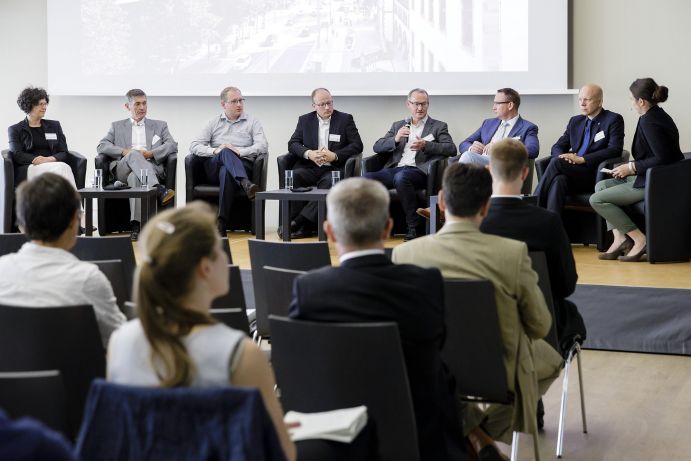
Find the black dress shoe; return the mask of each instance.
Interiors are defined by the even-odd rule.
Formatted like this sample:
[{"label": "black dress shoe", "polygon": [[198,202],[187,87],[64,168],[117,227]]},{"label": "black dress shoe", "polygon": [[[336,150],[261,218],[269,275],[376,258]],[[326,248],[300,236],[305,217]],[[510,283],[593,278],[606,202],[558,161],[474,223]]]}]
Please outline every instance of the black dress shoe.
[{"label": "black dress shoe", "polygon": [[301,227],[301,228],[293,232],[291,232],[291,240],[307,238],[311,237],[315,234],[311,230],[304,228],[306,227]]},{"label": "black dress shoe", "polygon": [[624,262],[639,262],[643,256],[647,253],[647,245],[645,245],[639,252],[633,255],[623,255],[618,257],[618,260]]},{"label": "black dress shoe", "polygon": [[417,230],[414,228],[408,228],[403,240],[405,241],[409,241],[418,238]]},{"label": "black dress shoe", "polygon": [[131,231],[130,235],[131,241],[138,241],[138,237],[141,230],[141,226],[139,221],[131,221]]},{"label": "black dress shoe", "polygon": [[616,260],[620,256],[626,254],[633,246],[633,241],[627,237],[623,243],[618,247],[614,251],[602,253],[598,255],[598,259],[603,260]]},{"label": "black dress shoe", "polygon": [[544,413],[545,415],[543,400],[542,402],[542,398],[538,400],[537,405],[537,415],[536,413],[537,421],[537,426],[540,431],[544,428]]},{"label": "black dress shoe", "polygon": [[245,179],[242,180],[241,185],[247,196],[249,200],[254,200],[255,197],[257,192],[259,191],[259,187],[255,184],[245,178]]},{"label": "black dress shoe", "polygon": [[167,189],[164,185],[157,185],[158,200],[161,206],[166,206],[172,201],[175,196],[175,191],[171,189]]}]

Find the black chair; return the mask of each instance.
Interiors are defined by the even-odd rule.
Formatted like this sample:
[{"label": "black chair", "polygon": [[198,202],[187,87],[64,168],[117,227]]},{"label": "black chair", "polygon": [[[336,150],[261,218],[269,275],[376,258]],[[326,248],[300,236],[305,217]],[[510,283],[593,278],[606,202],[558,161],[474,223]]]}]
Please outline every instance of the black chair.
[{"label": "black chair", "polygon": [[38,420],[54,430],[67,434],[65,394],[63,380],[58,370],[43,370],[39,371],[5,372],[0,372],[0,407],[13,419],[27,416]]},{"label": "black chair", "polygon": [[[417,191],[418,207],[425,208],[429,207],[429,200],[430,196],[437,195],[441,187],[443,174],[448,162],[448,158],[439,158],[429,163],[427,171],[427,187]],[[395,189],[390,189],[390,215],[394,221],[394,226],[392,230],[393,235],[400,234],[404,234],[408,231],[404,213],[399,198]],[[363,173],[373,172],[381,170],[384,166],[386,161],[386,157],[378,155],[374,155],[364,159],[362,169]]]},{"label": "black chair", "polygon": [[[593,209],[590,205],[589,200],[594,190],[586,193],[567,195],[565,202],[562,217],[563,224],[571,243],[579,243],[587,245],[595,244],[599,251],[604,251],[611,245],[612,237],[606,229],[606,222]],[[630,155],[628,151],[624,150],[620,157],[606,160],[600,163],[597,168],[596,183],[602,180],[612,177],[600,171],[603,167],[611,169],[614,165],[626,162]],[[549,156],[536,160],[535,164],[538,180],[542,177],[552,157]]]},{"label": "black chair", "polygon": [[[293,169],[296,160],[294,156],[289,153],[287,153],[277,157],[277,161],[279,185],[279,189],[283,189],[285,186],[285,171]],[[362,161],[362,153],[349,157],[344,166],[343,179],[360,176],[361,175]],[[279,212],[279,226],[281,221],[280,209]]]},{"label": "black chair", "polygon": [[[0,206],[4,207],[0,215],[0,227],[3,233],[10,233],[16,227],[14,221],[14,207],[15,189],[18,184],[16,177],[16,166],[13,161],[10,151],[6,149],[2,151],[2,163],[3,171],[0,175]],[[67,157],[66,162],[72,170],[77,188],[84,188],[86,172],[87,162],[86,158],[81,154],[75,151],[69,151]]]},{"label": "black chair", "polygon": [[128,319],[128,320],[134,318],[133,314],[126,306],[126,302],[130,300],[130,292],[125,281],[125,274],[122,262],[120,259],[104,260],[89,261],[97,265],[107,278],[110,283],[114,293],[116,300],[118,306]]},{"label": "black chair", "polygon": [[[188,203],[194,200],[202,200],[218,207],[219,186],[207,184],[203,163],[205,158],[190,153],[185,158],[186,190],[186,199]],[[232,214],[227,225],[230,231],[241,230],[255,232],[254,217],[254,202],[247,199],[244,191],[238,190],[234,198]],[[260,154],[255,158],[251,181],[259,186],[259,191],[266,191],[268,154]]]},{"label": "black chair", "polygon": [[264,266],[269,266],[300,271],[307,271],[325,266],[332,265],[327,242],[298,243],[288,242],[273,242],[261,240],[251,239],[248,241],[256,311],[269,312],[267,292],[273,289],[265,280]]},{"label": "black chair", "polygon": [[544,339],[547,342],[561,355],[562,353],[557,334],[557,315],[555,307],[555,301],[551,289],[549,270],[546,257],[544,251],[530,251],[529,255],[531,259],[533,270],[538,274],[538,285],[544,297],[552,318],[552,321],[549,333]]},{"label": "black chair", "polygon": [[233,264],[232,253],[229,243],[230,243],[228,237],[223,237],[221,238],[222,248],[227,255],[229,264]]},{"label": "black chair", "polygon": [[4,234],[0,234],[0,256],[8,254],[17,252],[27,241],[26,236],[22,233],[8,233]]},{"label": "black chair", "polygon": [[686,159],[673,164],[657,166],[646,171],[645,199],[642,201],[625,208],[626,212],[646,235],[648,261],[652,263],[685,262],[691,260],[691,216],[688,211],[691,207],[691,163],[690,154],[685,154]]},{"label": "black chair", "polygon": [[[500,330],[493,283],[487,280],[469,280],[447,279],[445,283],[445,304],[447,333],[441,356],[456,379],[456,392],[469,401],[485,403],[513,404],[515,395],[508,388],[507,372],[504,363],[504,347]],[[513,431],[512,460],[517,460],[519,432]],[[533,433],[535,458],[539,461],[539,444],[537,433]]]},{"label": "black chair", "polygon": [[86,261],[121,260],[124,273],[124,278],[127,290],[127,299],[131,299],[136,262],[131,240],[128,236],[106,237],[105,238],[89,237],[77,237],[77,243],[70,251],[81,260]]},{"label": "black chair", "polygon": [[[101,236],[116,232],[129,232],[131,229],[129,199],[123,198],[116,199],[98,199],[98,229]],[[166,159],[165,169],[166,175],[164,184],[166,188],[176,190],[177,153],[170,153]],[[105,154],[98,154],[95,158],[95,168],[103,170],[104,180],[104,185],[115,183],[116,178],[110,174],[108,166],[113,159]],[[175,208],[175,199],[162,209],[171,208]]]},{"label": "black chair", "polygon": [[213,308],[209,311],[213,318],[231,328],[242,331],[249,336],[250,334],[249,322],[245,310],[238,308],[229,308],[213,309]]},{"label": "black chair", "polygon": [[256,324],[255,339],[260,343],[264,337],[270,337],[270,328],[269,317],[272,315],[286,317],[288,313],[293,291],[293,284],[296,277],[306,272],[270,266],[265,266],[262,268],[266,285],[269,288],[266,293],[266,310],[264,310],[264,306],[258,307],[256,311]]},{"label": "black chair", "polygon": [[239,266],[229,265],[229,284],[230,288],[227,294],[214,300],[212,304],[211,314],[218,320],[233,328],[241,330],[250,336],[250,331],[248,318],[246,310],[246,303],[240,270]]},{"label": "black chair", "polygon": [[419,461],[417,434],[406,370],[397,325],[393,323],[325,323],[301,321],[271,316],[270,321],[272,336],[272,362],[284,409],[302,412],[317,412],[362,405],[366,405],[370,423],[374,425],[378,440],[378,459],[384,461]]},{"label": "black chair", "polygon": [[529,171],[528,175],[524,181],[521,191],[521,195],[528,195],[532,194],[533,188],[532,189],[535,167],[535,159],[528,159],[528,167]]},{"label": "black chair", "polygon": [[105,352],[92,306],[79,306],[47,307],[28,307],[0,306],[0,352],[0,371],[11,372],[49,370],[58,369],[63,378],[67,407],[67,434],[70,438],[76,434],[80,424],[89,387],[92,379],[105,376]]}]

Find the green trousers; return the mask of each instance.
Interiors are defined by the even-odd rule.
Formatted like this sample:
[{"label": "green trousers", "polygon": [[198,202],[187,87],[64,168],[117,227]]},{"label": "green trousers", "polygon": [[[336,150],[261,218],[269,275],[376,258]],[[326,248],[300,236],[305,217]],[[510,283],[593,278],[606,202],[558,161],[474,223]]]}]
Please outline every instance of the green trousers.
[{"label": "green trousers", "polygon": [[621,208],[621,206],[630,205],[638,202],[644,199],[645,192],[645,188],[634,188],[633,184],[637,176],[633,175],[622,179],[609,179],[598,182],[595,187],[595,193],[590,196],[590,203],[594,210],[607,221],[607,230],[616,229],[625,234],[637,229],[637,227]]}]

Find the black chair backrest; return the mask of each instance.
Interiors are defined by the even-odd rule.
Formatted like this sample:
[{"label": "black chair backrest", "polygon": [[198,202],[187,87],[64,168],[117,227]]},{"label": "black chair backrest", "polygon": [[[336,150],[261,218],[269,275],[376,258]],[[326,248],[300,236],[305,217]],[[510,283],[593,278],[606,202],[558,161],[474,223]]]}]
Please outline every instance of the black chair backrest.
[{"label": "black chair backrest", "polygon": [[271,266],[294,270],[305,271],[331,265],[331,261],[327,242],[298,243],[286,242],[273,242],[261,240],[251,239],[248,241],[250,257],[255,301],[255,307],[259,312],[259,308],[268,311],[266,292],[272,288],[265,282],[263,266]]},{"label": "black chair backrest", "polygon": [[287,316],[291,300],[292,300],[293,284],[296,277],[306,272],[269,266],[264,266],[263,269],[266,285],[269,288],[266,293],[266,310],[264,306],[256,308],[257,334],[263,337],[270,336],[270,325],[268,320],[270,315],[283,316]]},{"label": "black chair backrest", "polygon": [[127,317],[129,319],[133,318],[129,310],[125,308],[125,303],[130,300],[129,293],[125,280],[125,276],[123,267],[122,260],[118,259],[110,260],[89,261],[98,266],[98,267],[108,279],[110,283],[117,301],[117,304],[120,309]]},{"label": "black chair backrest", "polygon": [[392,259],[393,248],[391,247],[386,247],[388,248],[384,248],[384,254],[390,259]]},{"label": "black chair backrest", "polygon": [[447,279],[445,283],[445,303],[447,335],[442,353],[442,357],[456,379],[456,392],[471,399],[491,402],[508,403],[513,399],[507,387],[507,376],[503,356],[503,341],[501,336],[493,284],[487,280],[469,280]]},{"label": "black chair backrest", "polygon": [[27,242],[26,236],[21,233],[8,233],[6,234],[0,234],[0,256],[16,252],[20,249],[23,244]]},{"label": "black chair backrest", "polygon": [[399,461],[418,460],[418,442],[411,397],[398,329],[396,323],[325,323],[301,321],[272,316],[270,320],[272,335],[272,365],[275,371],[284,409],[303,412],[314,412],[366,405],[370,423],[374,423],[378,439],[379,459],[385,461],[394,460]]},{"label": "black chair backrest", "polygon": [[233,261],[231,251],[229,244],[229,240],[228,237],[222,237],[221,240],[222,248],[226,253],[228,257],[228,260],[229,264],[233,264]]},{"label": "black chair backrest", "polygon": [[552,322],[549,333],[544,339],[551,345],[561,354],[561,349],[558,342],[556,326],[557,322],[553,295],[551,291],[551,287],[548,266],[545,253],[541,251],[530,251],[529,253],[532,263],[532,268],[538,275],[538,284],[542,292],[549,310],[552,318]]},{"label": "black chair backrest", "polygon": [[215,319],[231,328],[245,332],[249,337],[250,333],[249,322],[245,310],[241,308],[221,308],[215,309],[211,308],[210,313]]},{"label": "black chair backrest", "polygon": [[28,416],[36,419],[53,429],[67,435],[65,395],[63,380],[58,370],[43,370],[39,371],[17,372],[0,372],[0,407],[13,419]]},{"label": "black chair backrest", "polygon": [[90,383],[94,378],[105,376],[105,352],[97,324],[93,308],[89,306],[35,307],[0,306],[0,371],[32,371],[56,369],[60,371],[65,385],[68,421],[68,435],[74,435],[79,427]]},{"label": "black chair backrest", "polygon": [[100,238],[92,237],[82,237],[80,236],[71,252],[81,260],[86,261],[92,261],[111,260],[120,259],[122,263],[127,291],[128,299],[131,299],[132,295],[134,275],[136,264],[132,243],[129,236],[107,237]]},{"label": "black chair backrest", "polygon": [[239,266],[233,265],[229,265],[229,291],[224,295],[214,300],[212,304],[212,309],[233,308],[241,308],[244,312],[246,309],[246,304],[240,269]]}]

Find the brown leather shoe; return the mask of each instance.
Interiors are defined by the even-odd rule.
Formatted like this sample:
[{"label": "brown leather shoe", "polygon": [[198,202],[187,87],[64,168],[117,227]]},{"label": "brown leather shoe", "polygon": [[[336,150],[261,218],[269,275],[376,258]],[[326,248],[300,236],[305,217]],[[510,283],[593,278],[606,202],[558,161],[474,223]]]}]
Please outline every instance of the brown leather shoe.
[{"label": "brown leather shoe", "polygon": [[608,252],[602,253],[598,255],[598,259],[603,260],[615,260],[619,257],[628,253],[633,246],[633,241],[627,237],[623,243],[612,252]]},{"label": "brown leather shoe", "polygon": [[416,213],[421,216],[428,220],[429,220],[431,215],[430,210],[430,208],[417,208]]}]

